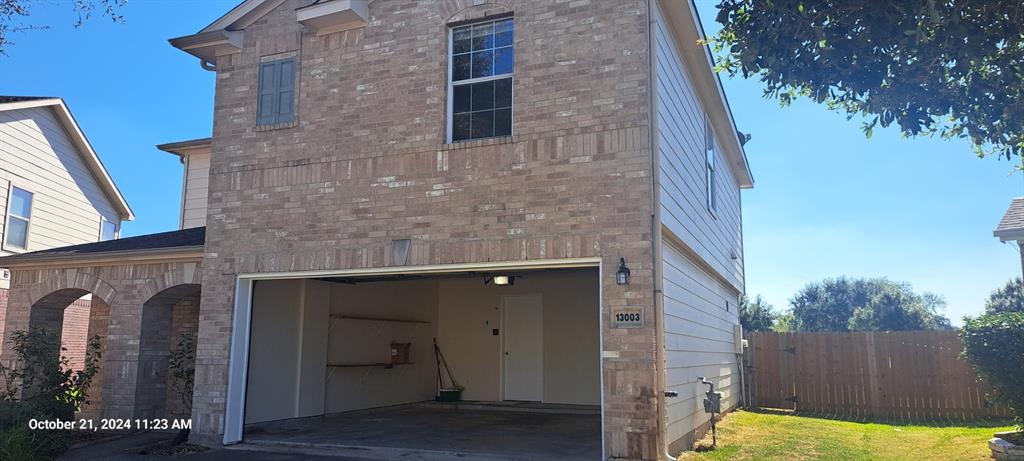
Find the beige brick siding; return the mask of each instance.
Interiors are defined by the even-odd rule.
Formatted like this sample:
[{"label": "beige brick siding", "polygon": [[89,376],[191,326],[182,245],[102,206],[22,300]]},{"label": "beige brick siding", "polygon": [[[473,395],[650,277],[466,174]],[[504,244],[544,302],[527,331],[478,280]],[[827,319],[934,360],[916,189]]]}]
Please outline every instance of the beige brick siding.
[{"label": "beige brick siding", "polygon": [[[656,452],[656,430],[651,223],[652,211],[646,1],[506,1],[370,2],[370,23],[366,28],[316,37],[302,32],[293,10],[307,2],[292,0],[247,28],[242,53],[218,60],[206,251],[193,423],[195,440],[217,442],[222,431],[235,275],[240,273],[389,266],[391,239],[413,239],[409,264],[444,264],[599,256],[603,259],[604,325],[611,309],[626,305],[645,307],[647,329],[633,331],[604,329],[604,348],[620,355],[604,361],[606,434],[609,456],[652,459]],[[513,11],[516,27],[514,137],[446,146],[447,24],[451,21]],[[296,127],[261,131],[255,128],[257,64],[263,56],[300,51]],[[625,257],[634,273],[631,286],[615,286],[613,276],[619,257]]]}]

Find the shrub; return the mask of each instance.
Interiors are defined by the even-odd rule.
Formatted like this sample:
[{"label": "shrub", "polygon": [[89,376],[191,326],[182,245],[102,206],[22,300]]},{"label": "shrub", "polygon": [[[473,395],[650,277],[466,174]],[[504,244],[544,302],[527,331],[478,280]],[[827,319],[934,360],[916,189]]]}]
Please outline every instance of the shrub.
[{"label": "shrub", "polygon": [[61,356],[60,338],[41,329],[32,329],[28,331],[19,330],[11,333],[11,341],[8,345],[15,353],[15,359],[11,365],[0,364],[0,379],[3,383],[0,393],[0,460],[45,460],[56,456],[65,448],[66,439],[61,431],[30,430],[28,423],[30,419],[45,420],[71,420],[82,406],[89,403],[88,394],[93,379],[99,371],[101,339],[97,336],[91,337],[88,343],[83,370],[70,370],[68,358]]},{"label": "shrub", "polygon": [[975,318],[967,318],[960,334],[965,347],[964,355],[974,366],[979,376],[986,380],[994,391],[990,393],[990,399],[1007,405],[1014,414],[1017,425],[1024,431],[1024,313],[1011,312],[1007,313],[988,314]]},{"label": "shrub", "polygon": [[195,366],[196,340],[193,334],[184,334],[179,337],[178,343],[169,358],[170,388],[179,397],[185,409],[191,409],[193,397]]}]

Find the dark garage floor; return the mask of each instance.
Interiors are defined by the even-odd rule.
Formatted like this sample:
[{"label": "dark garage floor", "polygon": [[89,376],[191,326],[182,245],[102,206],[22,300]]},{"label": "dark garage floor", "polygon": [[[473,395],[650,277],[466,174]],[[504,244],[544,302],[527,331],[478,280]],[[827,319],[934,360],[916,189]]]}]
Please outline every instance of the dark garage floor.
[{"label": "dark garage floor", "polygon": [[253,445],[297,449],[309,448],[314,452],[329,450],[339,454],[362,455],[367,458],[393,459],[397,458],[416,459],[508,460],[516,459],[543,461],[597,460],[601,458],[601,439],[600,416],[595,407],[481,405],[477,404],[465,405],[458,409],[444,406],[415,404],[402,406],[334,414],[321,417],[258,424],[246,427],[245,443]]}]

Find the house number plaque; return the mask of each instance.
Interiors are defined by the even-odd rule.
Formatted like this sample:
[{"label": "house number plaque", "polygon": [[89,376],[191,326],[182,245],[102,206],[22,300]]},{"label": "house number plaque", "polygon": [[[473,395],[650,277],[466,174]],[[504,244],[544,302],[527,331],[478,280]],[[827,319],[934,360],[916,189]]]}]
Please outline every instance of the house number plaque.
[{"label": "house number plaque", "polygon": [[643,328],[643,319],[644,317],[642,308],[624,308],[613,310],[612,317],[612,328]]}]

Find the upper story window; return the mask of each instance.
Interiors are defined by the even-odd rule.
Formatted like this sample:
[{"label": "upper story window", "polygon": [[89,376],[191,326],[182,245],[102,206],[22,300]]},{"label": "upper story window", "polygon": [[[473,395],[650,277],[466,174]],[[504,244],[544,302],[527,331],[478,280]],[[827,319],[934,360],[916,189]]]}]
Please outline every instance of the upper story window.
[{"label": "upper story window", "polygon": [[118,228],[117,223],[113,222],[101,217],[100,236],[99,241],[105,241],[112,240],[117,238],[117,234]]},{"label": "upper story window", "polygon": [[12,185],[10,189],[10,195],[8,203],[6,224],[5,228],[4,245],[5,249],[23,250],[27,250],[30,223],[32,211],[33,199],[33,194],[25,190]]},{"label": "upper story window", "polygon": [[514,23],[512,17],[451,28],[450,32],[449,58],[448,139],[453,142],[512,135],[512,106],[514,59]]},{"label": "upper story window", "polygon": [[295,91],[296,57],[262,62],[259,68],[259,96],[257,108],[257,126],[263,126],[290,123],[295,121]]},{"label": "upper story window", "polygon": [[714,214],[716,210],[716,203],[717,199],[716,194],[715,174],[716,166],[715,161],[716,157],[715,146],[715,137],[713,129],[709,121],[706,121],[706,137],[705,142],[706,164],[706,182],[707,206],[709,211]]}]

